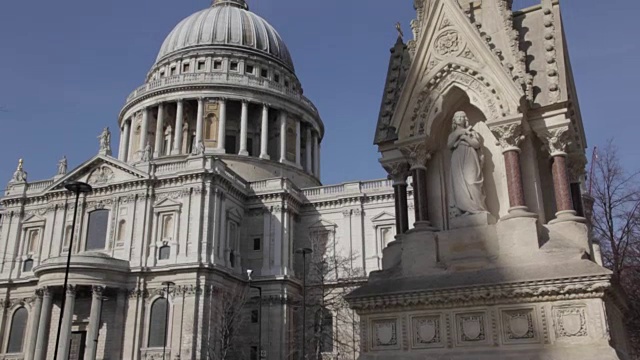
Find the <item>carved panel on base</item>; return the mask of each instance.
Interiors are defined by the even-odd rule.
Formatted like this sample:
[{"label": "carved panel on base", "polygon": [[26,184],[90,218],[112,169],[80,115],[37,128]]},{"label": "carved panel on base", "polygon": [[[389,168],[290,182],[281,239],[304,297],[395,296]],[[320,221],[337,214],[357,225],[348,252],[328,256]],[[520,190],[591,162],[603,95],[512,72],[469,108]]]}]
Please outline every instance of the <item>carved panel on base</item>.
[{"label": "carved panel on base", "polygon": [[411,344],[412,348],[420,349],[421,348],[436,348],[445,346],[442,333],[442,319],[440,315],[420,316],[415,316],[411,318],[411,328],[412,334],[411,338],[412,343]]},{"label": "carved panel on base", "polygon": [[399,328],[398,319],[394,318],[392,319],[380,319],[371,321],[371,330],[372,339],[371,348],[374,350],[400,350],[400,342],[398,338],[399,335],[398,330]]},{"label": "carved panel on base", "polygon": [[553,307],[553,317],[555,328],[556,336],[558,339],[587,337],[588,335],[586,311],[584,306],[565,306],[561,307]]},{"label": "carved panel on base", "polygon": [[526,308],[522,309],[510,309],[501,311],[503,343],[508,344],[539,343],[539,333],[537,329],[535,310],[532,308]]},{"label": "carved panel on base", "polygon": [[458,346],[475,346],[484,344],[488,344],[489,337],[487,334],[487,314],[484,312],[479,312],[475,313],[470,313],[456,314],[455,318],[456,320],[456,342]]}]

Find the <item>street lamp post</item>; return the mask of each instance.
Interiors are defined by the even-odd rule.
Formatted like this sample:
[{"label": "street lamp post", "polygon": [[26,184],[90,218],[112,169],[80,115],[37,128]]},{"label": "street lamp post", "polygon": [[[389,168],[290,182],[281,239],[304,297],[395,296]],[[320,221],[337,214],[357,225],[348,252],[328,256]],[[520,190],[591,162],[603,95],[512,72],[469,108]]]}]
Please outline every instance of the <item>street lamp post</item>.
[{"label": "street lamp post", "polygon": [[65,293],[68,286],[68,280],[73,243],[76,224],[77,211],[79,202],[80,193],[89,193],[93,190],[90,185],[82,182],[72,181],[73,182],[68,182],[63,186],[68,190],[76,194],[75,204],[68,250],[63,289],[63,294],[56,338],[56,342],[54,350],[54,360],[57,360],[57,356],[58,356],[61,327],[63,322],[64,311],[66,298]]},{"label": "street lamp post", "polygon": [[176,284],[170,281],[166,281],[161,284],[166,287],[166,308],[165,327],[164,331],[163,352],[163,360],[167,359],[166,358],[166,353],[167,335],[168,331],[169,315],[169,305],[170,307],[169,300],[169,296],[170,288],[174,286]]},{"label": "street lamp post", "polygon": [[250,290],[252,288],[257,289],[259,293],[258,306],[259,306],[258,311],[258,326],[259,330],[258,339],[258,359],[262,359],[262,325],[261,327],[262,321],[262,290],[260,286],[251,285],[252,280],[252,276],[253,270],[247,269],[247,273]]},{"label": "street lamp post", "polygon": [[302,330],[302,359],[306,360],[306,255],[312,253],[312,249],[308,248],[300,248],[294,252],[302,254],[303,258],[303,309]]}]

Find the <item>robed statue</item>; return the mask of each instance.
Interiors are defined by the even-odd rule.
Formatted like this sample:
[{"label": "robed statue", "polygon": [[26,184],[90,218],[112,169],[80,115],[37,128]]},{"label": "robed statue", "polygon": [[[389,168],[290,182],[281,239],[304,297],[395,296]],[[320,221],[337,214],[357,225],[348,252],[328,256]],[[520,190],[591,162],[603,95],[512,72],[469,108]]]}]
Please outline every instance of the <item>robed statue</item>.
[{"label": "robed statue", "polygon": [[12,178],[11,182],[23,183],[27,181],[27,173],[24,169],[23,164],[23,159],[19,159],[18,165],[16,170],[13,175]]},{"label": "robed statue", "polygon": [[67,172],[67,160],[66,156],[62,156],[64,157],[58,162],[58,169],[57,174],[58,176],[65,175]]},{"label": "robed statue", "polygon": [[98,136],[100,146],[99,153],[103,155],[111,155],[111,133],[108,127],[105,127],[99,137]]},{"label": "robed statue", "polygon": [[486,212],[485,197],[483,189],[483,157],[482,152],[483,140],[479,133],[470,126],[466,113],[462,110],[454,114],[452,125],[452,131],[448,138],[448,147],[451,151],[451,165],[450,169],[451,185],[450,207],[453,211],[455,215],[470,214]]}]

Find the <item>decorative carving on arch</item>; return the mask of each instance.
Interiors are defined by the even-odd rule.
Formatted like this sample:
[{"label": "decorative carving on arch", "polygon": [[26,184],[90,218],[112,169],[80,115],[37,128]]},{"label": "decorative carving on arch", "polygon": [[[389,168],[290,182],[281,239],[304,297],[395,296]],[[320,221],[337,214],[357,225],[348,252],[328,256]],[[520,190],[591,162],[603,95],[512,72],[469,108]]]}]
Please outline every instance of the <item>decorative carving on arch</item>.
[{"label": "decorative carving on arch", "polygon": [[405,139],[412,136],[427,135],[431,134],[431,127],[435,118],[442,109],[439,105],[450,90],[457,87],[467,94],[472,105],[481,110],[489,122],[502,118],[511,112],[510,107],[501,94],[482,74],[466,66],[451,63],[446,65],[435,74],[431,78],[423,89],[418,95],[411,117],[407,123],[401,124],[399,134],[399,139]]}]

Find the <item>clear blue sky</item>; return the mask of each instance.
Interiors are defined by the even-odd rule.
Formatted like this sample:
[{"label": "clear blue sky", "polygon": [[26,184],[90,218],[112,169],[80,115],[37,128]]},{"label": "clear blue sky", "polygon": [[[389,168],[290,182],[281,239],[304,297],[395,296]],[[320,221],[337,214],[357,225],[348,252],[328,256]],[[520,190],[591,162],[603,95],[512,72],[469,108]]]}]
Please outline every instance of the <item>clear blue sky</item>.
[{"label": "clear blue sky", "polygon": [[[142,83],[164,38],[182,18],[209,5],[210,0],[118,0],[98,1],[76,0],[3,1],[0,10],[0,105],[6,109],[0,115],[0,188],[8,182],[19,158],[23,156],[30,180],[48,178],[55,173],[57,160],[66,154],[72,168],[97,153],[97,136],[105,125],[117,130],[117,115],[127,95]],[[306,94],[319,108],[327,129],[323,145],[323,180],[326,184],[352,180],[384,177],[384,173],[377,163],[377,152],[372,143],[389,56],[389,49],[396,39],[394,24],[401,20],[406,34],[410,34],[409,21],[415,16],[411,0],[249,0],[252,10],[267,19],[286,40]],[[639,121],[636,110],[640,73],[635,69],[640,62],[637,15],[640,11],[640,2],[636,0],[599,1],[593,0],[563,1],[564,18],[589,146],[602,145],[609,138],[615,138],[627,166],[637,168]],[[516,4],[536,1],[516,0]],[[114,136],[114,149],[119,140]]]}]

